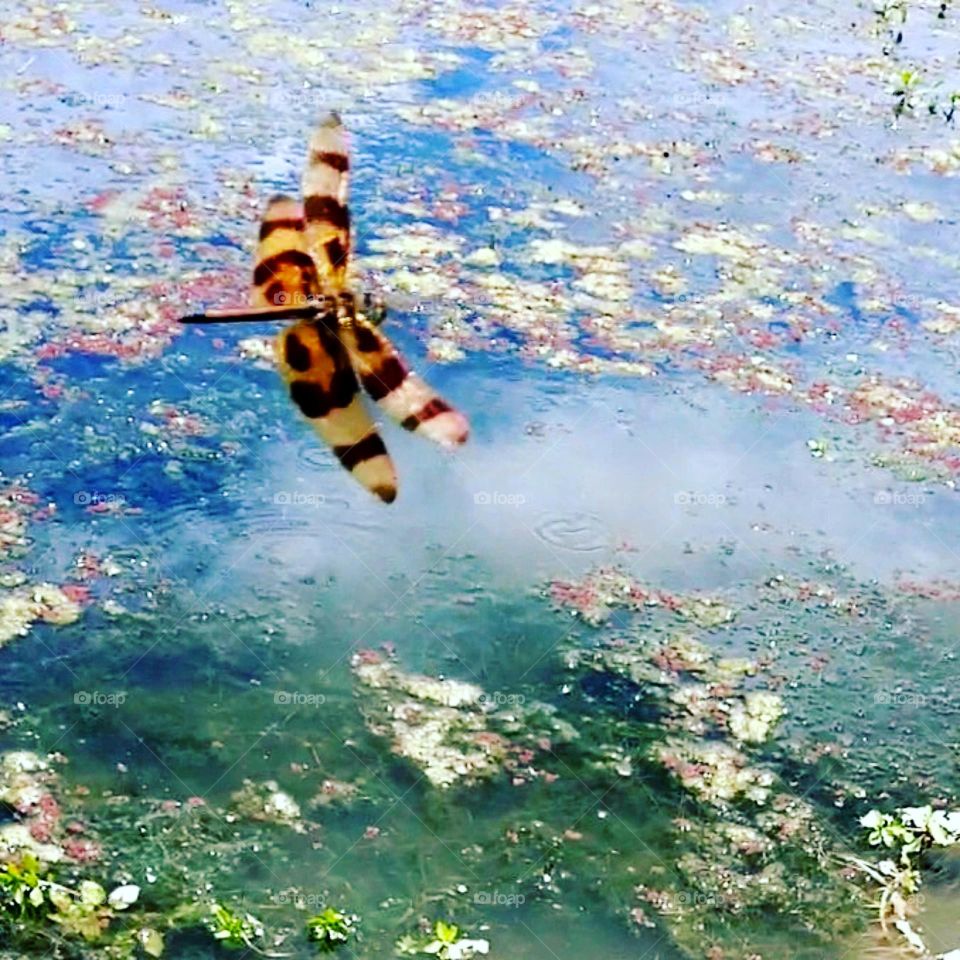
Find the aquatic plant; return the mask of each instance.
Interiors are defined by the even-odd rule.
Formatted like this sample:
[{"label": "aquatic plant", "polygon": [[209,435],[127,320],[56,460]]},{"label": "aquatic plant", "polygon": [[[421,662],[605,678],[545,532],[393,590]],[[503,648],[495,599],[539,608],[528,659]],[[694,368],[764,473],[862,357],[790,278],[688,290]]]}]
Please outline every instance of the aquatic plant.
[{"label": "aquatic plant", "polygon": [[321,952],[331,952],[346,944],[355,933],[360,918],[356,915],[344,913],[332,907],[328,907],[320,913],[310,918],[306,921],[309,939],[315,943]]},{"label": "aquatic plant", "polygon": [[868,831],[867,842],[872,846],[894,851],[897,856],[872,863],[856,856],[844,856],[845,860],[877,885],[879,895],[876,905],[877,919],[885,935],[891,923],[913,949],[928,955],[924,941],[910,923],[910,898],[919,892],[922,882],[923,854],[935,847],[946,848],[960,843],[960,810],[947,812],[927,805],[919,807],[905,807],[888,814],[874,808],[860,818],[859,824]]},{"label": "aquatic plant", "polygon": [[24,856],[20,862],[11,862],[3,864],[0,868],[0,907],[5,913],[14,909],[20,917],[43,906],[45,898],[41,885],[41,867],[36,858],[29,854]]},{"label": "aquatic plant", "polygon": [[256,942],[263,939],[264,933],[264,926],[256,917],[249,913],[240,914],[216,902],[210,904],[209,915],[206,920],[206,925],[216,940],[230,947],[244,947],[260,952]]},{"label": "aquatic plant", "polygon": [[893,110],[895,117],[901,117],[904,113],[913,111],[915,104],[914,96],[920,83],[920,75],[915,71],[907,69],[900,71],[891,94],[896,98]]},{"label": "aquatic plant", "polygon": [[[614,606],[631,608],[637,622],[598,636],[595,644],[586,647],[580,638],[562,652],[566,667],[589,691],[606,690],[616,704],[639,703],[635,720],[622,720],[608,736],[633,745],[622,760],[613,758],[612,770],[624,777],[642,776],[645,768],[668,774],[687,813],[674,819],[678,851],[670,866],[653,882],[635,883],[625,910],[635,929],[660,925],[668,929],[675,945],[689,957],[702,956],[705,945],[724,956],[739,956],[734,945],[746,938],[753,954],[762,954],[760,937],[747,919],[759,912],[801,918],[810,950],[848,934],[857,924],[858,889],[841,875],[831,855],[834,843],[812,804],[781,778],[768,753],[786,709],[781,695],[773,690],[765,661],[723,656],[717,638],[720,630],[733,629],[742,612],[715,602],[710,610],[725,610],[722,618],[689,616],[689,611],[702,611],[698,595],[670,594],[638,582],[622,572],[608,569],[553,590],[553,600],[579,611]],[[837,614],[859,609],[857,600],[821,584],[775,578],[762,586],[776,609],[786,601],[809,602]],[[589,617],[598,627],[607,618]]]},{"label": "aquatic plant", "polygon": [[57,925],[65,935],[89,941],[97,940],[106,931],[115,915],[133,905],[139,897],[140,888],[132,884],[121,885],[108,894],[99,883],[86,879],[71,887],[55,881],[52,874],[31,854],[25,853],[17,861],[9,861],[0,865],[0,929],[31,921],[40,927],[49,922]]},{"label": "aquatic plant", "polygon": [[443,960],[470,960],[473,956],[489,954],[489,942],[484,939],[466,939],[457,925],[437,920],[428,934],[419,936],[406,935],[396,943],[397,952],[406,956],[431,955]]}]

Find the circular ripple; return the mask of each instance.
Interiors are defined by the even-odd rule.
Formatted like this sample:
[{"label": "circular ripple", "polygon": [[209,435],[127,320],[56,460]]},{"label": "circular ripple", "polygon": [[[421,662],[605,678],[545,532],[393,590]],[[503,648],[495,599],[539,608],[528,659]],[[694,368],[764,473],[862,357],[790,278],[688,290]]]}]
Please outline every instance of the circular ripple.
[{"label": "circular ripple", "polygon": [[549,516],[541,519],[534,528],[535,535],[544,542],[557,548],[579,552],[589,552],[603,550],[610,546],[608,535],[599,517],[586,513],[579,513],[571,515]]},{"label": "circular ripple", "polygon": [[334,464],[332,451],[318,440],[311,439],[310,441],[299,444],[297,450],[297,461],[299,465],[305,465],[315,469],[329,470]]}]

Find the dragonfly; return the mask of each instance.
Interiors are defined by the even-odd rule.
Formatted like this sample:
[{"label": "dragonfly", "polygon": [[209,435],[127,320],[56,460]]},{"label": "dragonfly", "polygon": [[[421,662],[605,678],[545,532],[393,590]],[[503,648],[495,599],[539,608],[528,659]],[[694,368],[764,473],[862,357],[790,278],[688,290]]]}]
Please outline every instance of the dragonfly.
[{"label": "dragonfly", "polygon": [[302,201],[284,194],[270,198],[260,227],[250,306],[216,310],[181,318],[181,322],[193,324],[244,322],[293,321],[276,336],[276,358],[291,399],[350,475],[383,502],[392,503],[398,494],[396,469],[362,395],[361,389],[386,415],[408,431],[451,448],[467,441],[469,421],[412,370],[379,326],[386,314],[367,295],[360,304],[349,282],[351,232],[348,196],[350,157],[346,130],[339,115],[331,112],[312,133],[302,180]]}]

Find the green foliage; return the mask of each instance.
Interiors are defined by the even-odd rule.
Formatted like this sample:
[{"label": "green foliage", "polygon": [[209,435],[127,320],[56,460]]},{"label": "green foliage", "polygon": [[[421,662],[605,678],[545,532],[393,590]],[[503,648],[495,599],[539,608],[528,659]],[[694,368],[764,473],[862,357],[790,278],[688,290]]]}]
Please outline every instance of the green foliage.
[{"label": "green foliage", "polygon": [[81,881],[77,892],[58,886],[51,889],[49,895],[50,902],[56,907],[57,912],[49,917],[52,921],[60,925],[64,932],[71,936],[78,936],[89,941],[96,940],[109,925],[112,911],[104,905],[106,900],[106,893],[100,885],[92,881]]},{"label": "green foliage", "polygon": [[20,917],[39,912],[45,901],[44,893],[41,886],[42,878],[41,868],[35,857],[28,854],[23,856],[19,862],[9,862],[0,866],[0,915],[16,914]]},{"label": "green foliage", "polygon": [[210,913],[206,920],[206,924],[216,940],[229,947],[245,947],[256,950],[256,941],[263,938],[264,930],[262,923],[255,917],[248,913],[241,915],[217,903],[211,903]]},{"label": "green foliage", "polygon": [[915,71],[906,69],[899,72],[892,95],[897,99],[894,105],[894,115],[899,118],[905,113],[914,111],[914,97],[920,82],[920,74]]},{"label": "green foliage", "polygon": [[945,812],[928,806],[901,808],[891,815],[874,809],[860,819],[861,826],[869,830],[868,841],[870,845],[898,849],[900,862],[907,867],[914,863],[914,855],[933,846],[948,847],[960,842],[960,811]]},{"label": "green foliage", "polygon": [[309,918],[306,922],[309,938],[317,944],[318,949],[322,952],[332,952],[346,943],[355,933],[355,928],[359,921],[359,916],[342,913],[334,908],[328,907],[319,914]]},{"label": "green foliage", "polygon": [[92,942],[99,940],[117,913],[132,905],[139,896],[139,888],[131,884],[119,886],[109,896],[99,883],[85,879],[74,888],[56,882],[33,855],[26,853],[18,860],[0,864],[0,926],[29,921],[27,929],[34,933],[52,937],[47,923],[54,923],[64,937]]},{"label": "green foliage", "polygon": [[477,955],[486,955],[489,951],[489,942],[482,939],[466,939],[457,925],[437,919],[432,930],[432,935],[420,936],[406,935],[399,940],[396,945],[397,952],[406,956],[429,955],[435,956],[442,960],[467,960]]},{"label": "green foliage", "polygon": [[854,856],[846,859],[878,886],[879,897],[876,905],[879,922],[885,933],[891,923],[913,949],[924,952],[926,946],[909,922],[909,898],[919,891],[922,881],[921,869],[923,853],[934,847],[950,847],[960,842],[960,811],[946,812],[927,806],[901,808],[892,813],[884,813],[874,808],[860,819],[860,825],[868,831],[867,842],[872,846],[894,851],[897,858],[881,860],[874,865]]}]

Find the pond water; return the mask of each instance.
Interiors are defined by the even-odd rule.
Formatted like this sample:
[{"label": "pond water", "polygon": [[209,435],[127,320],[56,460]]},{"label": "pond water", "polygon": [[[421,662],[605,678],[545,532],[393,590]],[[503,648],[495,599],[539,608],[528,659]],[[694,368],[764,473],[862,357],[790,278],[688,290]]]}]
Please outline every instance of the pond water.
[{"label": "pond water", "polygon": [[[957,803],[960,702],[954,690],[960,580],[960,415],[956,219],[960,143],[952,113],[960,12],[949,2],[758,4],[609,0],[324,4],[309,2],[9,2],[0,23],[0,139],[6,159],[0,235],[0,861],[32,848],[51,881],[141,888],[130,910],[101,910],[95,929],[0,911],[0,956],[119,957],[157,955],[156,932],[170,957],[215,957],[226,949],[208,930],[213,902],[264,925],[236,946],[250,955],[315,957],[303,921],[330,906],[361,918],[342,955],[371,958],[428,948],[437,920],[453,923],[497,958],[825,958],[907,955],[904,937],[875,930],[870,889],[848,858],[880,859],[857,822],[869,809]],[[420,372],[471,419],[471,440],[452,454],[389,427],[383,432],[401,478],[398,502],[384,507],[344,473],[289,402],[270,355],[271,325],[180,326],[178,316],[246,301],[259,217],[271,194],[296,191],[311,126],[335,108],[351,131],[356,286],[388,301],[386,331]],[[932,955],[958,948],[956,870],[948,856],[930,870],[910,915]]]}]

